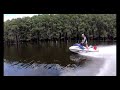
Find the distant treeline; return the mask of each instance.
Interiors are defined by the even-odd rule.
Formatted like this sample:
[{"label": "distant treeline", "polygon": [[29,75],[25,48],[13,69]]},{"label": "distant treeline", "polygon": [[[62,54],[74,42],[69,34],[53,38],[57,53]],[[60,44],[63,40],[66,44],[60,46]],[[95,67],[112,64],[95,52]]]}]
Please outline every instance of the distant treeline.
[{"label": "distant treeline", "polygon": [[10,43],[15,42],[19,43],[18,42],[39,41],[54,41],[65,40],[63,41],[69,40],[67,41],[74,40],[81,40],[81,34],[84,33],[87,37],[88,39],[93,40],[116,40],[116,15],[114,14],[41,14],[31,17],[27,17],[14,19],[5,21],[4,24],[4,42]]}]

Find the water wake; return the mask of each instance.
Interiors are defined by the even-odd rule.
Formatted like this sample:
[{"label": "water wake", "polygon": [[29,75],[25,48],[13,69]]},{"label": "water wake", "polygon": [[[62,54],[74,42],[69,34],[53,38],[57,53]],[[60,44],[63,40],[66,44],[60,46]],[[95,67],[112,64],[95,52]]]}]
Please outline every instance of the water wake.
[{"label": "water wake", "polygon": [[[63,76],[67,76],[65,75],[70,76],[116,76],[116,45],[113,45],[109,46],[98,46],[99,52],[89,52],[79,53],[84,56],[88,56],[96,58],[103,58],[101,59],[94,59],[93,62],[87,64],[87,66],[82,68],[77,68],[77,69],[73,71],[74,70],[69,70],[69,72],[65,72],[60,75]],[[104,63],[101,63],[100,60],[104,60]]]}]

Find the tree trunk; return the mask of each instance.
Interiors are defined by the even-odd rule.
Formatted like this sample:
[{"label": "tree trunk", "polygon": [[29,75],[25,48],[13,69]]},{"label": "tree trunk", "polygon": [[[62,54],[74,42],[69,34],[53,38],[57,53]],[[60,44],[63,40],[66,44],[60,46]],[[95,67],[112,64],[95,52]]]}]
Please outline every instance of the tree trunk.
[{"label": "tree trunk", "polygon": [[18,43],[17,34],[15,35],[16,39],[16,43]]},{"label": "tree trunk", "polygon": [[98,37],[100,41],[100,30],[98,30],[99,32],[99,36]]},{"label": "tree trunk", "polygon": [[61,42],[61,33],[59,33],[59,39]]},{"label": "tree trunk", "polygon": [[92,30],[93,35],[92,38],[94,41],[94,30]]},{"label": "tree trunk", "polygon": [[65,35],[66,39],[67,40],[68,40],[67,33],[66,31],[66,37]]}]

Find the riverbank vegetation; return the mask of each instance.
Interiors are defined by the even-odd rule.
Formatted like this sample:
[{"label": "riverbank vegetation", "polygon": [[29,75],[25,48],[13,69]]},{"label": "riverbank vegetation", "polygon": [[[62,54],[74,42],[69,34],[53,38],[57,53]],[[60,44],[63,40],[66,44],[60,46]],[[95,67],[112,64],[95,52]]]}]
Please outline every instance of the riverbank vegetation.
[{"label": "riverbank vegetation", "polygon": [[114,14],[39,14],[41,15],[36,15],[32,17],[26,17],[9,20],[5,21],[4,24],[4,42],[9,43],[29,42],[33,42],[33,41],[37,42],[42,41],[64,41],[69,40],[67,41],[76,40],[81,40],[81,34],[83,33],[87,36],[88,40],[105,40],[103,41],[110,40],[116,40],[116,15]]}]

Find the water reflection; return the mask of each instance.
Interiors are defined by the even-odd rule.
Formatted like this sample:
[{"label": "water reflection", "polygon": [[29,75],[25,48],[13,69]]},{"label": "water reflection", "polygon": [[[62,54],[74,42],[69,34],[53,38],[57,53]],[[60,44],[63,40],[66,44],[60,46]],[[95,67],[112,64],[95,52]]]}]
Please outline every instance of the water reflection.
[{"label": "water reflection", "polygon": [[77,64],[75,65],[82,66],[83,66],[88,59],[85,57],[79,54],[71,54],[70,56],[70,60],[75,62]]},{"label": "water reflection", "polygon": [[[70,64],[75,63],[69,59],[69,52],[68,47],[67,49],[63,43],[59,44],[61,45],[53,46],[51,48],[51,44],[44,43],[46,44],[36,45],[27,44],[27,46],[23,44],[24,45],[19,45],[19,48],[15,48],[15,46],[13,46],[7,47],[7,45],[4,49],[4,58],[8,60],[8,62],[14,62],[16,61],[20,63],[22,62],[25,63],[36,63],[40,64],[44,63],[49,64],[60,64],[64,66],[66,66],[69,62]],[[60,46],[61,48],[58,47]]]},{"label": "water reflection", "polygon": [[9,63],[5,62],[4,65],[4,72],[5,70],[4,75],[7,76],[58,76],[64,71],[66,71],[74,69],[76,67],[78,67],[74,64],[69,64],[66,66],[62,66],[59,64],[39,64],[35,63],[31,64],[25,63],[27,64],[23,63],[17,63],[19,62]]},{"label": "water reflection", "polygon": [[65,73],[71,73],[66,75],[74,75],[76,72],[75,73],[72,71],[76,71],[78,70],[82,73],[79,73],[79,76],[84,75],[96,75],[94,74],[98,73],[104,62],[104,60],[99,58],[85,57],[78,54],[71,54],[70,56],[70,60],[74,62],[72,64],[68,63],[66,65],[60,64],[51,64],[41,63],[43,64],[36,62],[34,61],[36,60],[32,60],[29,62],[25,62],[29,60],[23,60],[10,62],[10,60],[6,60],[5,58],[4,63],[4,72],[5,70],[4,75],[7,76],[60,76],[62,75],[63,76],[67,74]]},{"label": "water reflection", "polygon": [[[55,42],[39,42],[39,44],[33,43],[34,44],[26,43],[17,45],[13,45],[7,46],[5,44],[4,51],[4,75],[13,76],[51,76],[70,75],[94,75],[100,71],[100,69],[104,64],[104,58],[97,58],[89,57],[77,54],[70,53],[69,49],[68,48],[76,42]],[[79,71],[79,74],[74,72]]]}]

